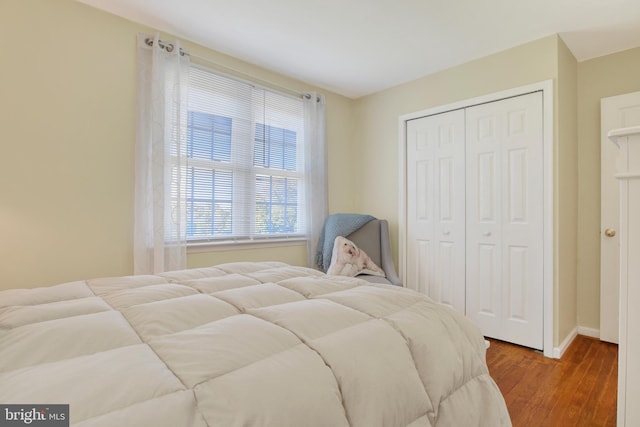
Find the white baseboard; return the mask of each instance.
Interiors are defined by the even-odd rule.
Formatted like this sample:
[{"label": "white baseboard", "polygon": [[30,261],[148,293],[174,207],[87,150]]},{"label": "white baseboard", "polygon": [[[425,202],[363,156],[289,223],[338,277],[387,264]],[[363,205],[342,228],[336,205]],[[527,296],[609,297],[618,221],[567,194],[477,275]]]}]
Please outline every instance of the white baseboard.
[{"label": "white baseboard", "polygon": [[600,330],[598,329],[590,328],[579,326],[578,325],[577,332],[580,335],[599,339],[600,337]]},{"label": "white baseboard", "polygon": [[578,334],[578,328],[574,328],[563,341],[560,345],[559,347],[555,347],[553,350],[553,358],[560,359],[568,347]]},{"label": "white baseboard", "polygon": [[585,336],[600,339],[600,333],[599,329],[590,328],[586,327],[578,326],[572,330],[570,334],[565,338],[561,344],[553,349],[553,358],[560,359],[569,346],[576,337],[577,335],[581,335]]}]

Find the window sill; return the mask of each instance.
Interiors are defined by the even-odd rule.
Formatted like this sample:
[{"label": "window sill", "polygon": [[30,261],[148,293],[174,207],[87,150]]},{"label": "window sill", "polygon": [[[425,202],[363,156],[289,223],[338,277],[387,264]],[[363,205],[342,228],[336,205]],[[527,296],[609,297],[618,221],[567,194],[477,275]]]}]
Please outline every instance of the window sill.
[{"label": "window sill", "polygon": [[188,243],[187,248],[187,253],[199,253],[248,249],[257,249],[281,247],[292,246],[303,246],[307,244],[307,239],[303,237],[297,238],[286,238],[280,239],[258,240],[231,241],[211,242],[200,242]]}]

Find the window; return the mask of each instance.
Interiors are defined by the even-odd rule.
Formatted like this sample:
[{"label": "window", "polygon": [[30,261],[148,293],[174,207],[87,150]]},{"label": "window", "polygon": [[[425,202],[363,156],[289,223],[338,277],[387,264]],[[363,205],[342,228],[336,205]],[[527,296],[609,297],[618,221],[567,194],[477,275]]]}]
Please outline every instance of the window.
[{"label": "window", "polygon": [[305,236],[305,164],[304,113],[302,100],[251,85],[196,66],[191,66],[187,127],[187,238],[190,242],[235,241]]}]

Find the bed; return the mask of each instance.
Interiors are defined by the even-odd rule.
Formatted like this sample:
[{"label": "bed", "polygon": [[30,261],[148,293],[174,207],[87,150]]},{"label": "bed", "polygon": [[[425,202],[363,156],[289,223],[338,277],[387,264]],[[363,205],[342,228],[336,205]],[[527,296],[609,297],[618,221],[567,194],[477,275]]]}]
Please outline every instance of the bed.
[{"label": "bed", "polygon": [[464,317],[431,301],[428,297],[401,287],[370,283],[357,278],[329,276],[312,269],[275,262],[241,262],[160,274],[93,279],[34,289],[16,289],[0,292],[0,404],[68,404],[71,426],[297,426],[465,426],[510,426],[510,420],[502,395],[486,369],[484,337]]}]

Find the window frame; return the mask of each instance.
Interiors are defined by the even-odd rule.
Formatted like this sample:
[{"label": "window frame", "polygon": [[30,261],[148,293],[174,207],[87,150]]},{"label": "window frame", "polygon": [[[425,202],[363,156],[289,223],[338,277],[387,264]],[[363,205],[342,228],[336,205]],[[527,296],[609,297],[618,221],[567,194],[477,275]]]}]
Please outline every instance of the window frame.
[{"label": "window frame", "polygon": [[[279,96],[287,97],[300,103],[300,114],[297,118],[297,130],[285,127],[279,128],[275,125],[255,120],[251,121],[249,136],[246,129],[236,129],[240,125],[231,117],[231,160],[227,162],[189,157],[187,159],[187,168],[190,172],[193,167],[211,170],[226,170],[230,171],[245,170],[242,176],[234,176],[232,193],[233,207],[232,218],[238,218],[240,209],[246,206],[251,218],[241,231],[229,235],[200,237],[187,236],[187,247],[190,252],[208,251],[218,249],[258,247],[273,247],[305,244],[309,237],[306,230],[304,216],[310,214],[306,212],[305,195],[309,171],[305,171],[305,150],[309,149],[305,144],[304,128],[305,124],[303,99],[279,91],[255,85],[254,83],[232,77],[198,64],[191,64],[189,68],[194,68],[202,72],[211,73],[220,78],[230,79],[235,82],[249,86],[253,90],[270,92]],[[293,178],[298,180],[297,199],[298,197],[296,220],[299,225],[299,231],[267,234],[261,234],[256,232],[256,209],[259,203],[256,199],[257,176],[268,175],[272,181],[274,177]],[[254,151],[256,147],[258,127],[273,129],[281,129],[285,132],[293,132],[298,137],[295,146],[296,156],[295,160],[296,170],[287,170],[283,162],[283,169],[256,165],[254,159]],[[216,116],[225,117],[224,113],[201,113]],[[241,149],[235,148],[248,143],[252,146]],[[189,117],[195,111],[189,103]],[[187,216],[187,229],[191,228],[192,224]],[[280,205],[271,201],[269,207]],[[185,203],[193,203],[188,196]],[[239,103],[238,99],[233,99],[231,103]],[[248,108],[256,109],[252,102]],[[215,196],[212,192],[212,201],[215,201]],[[286,145],[284,136],[282,145]],[[251,117],[260,116],[252,113]]]}]

